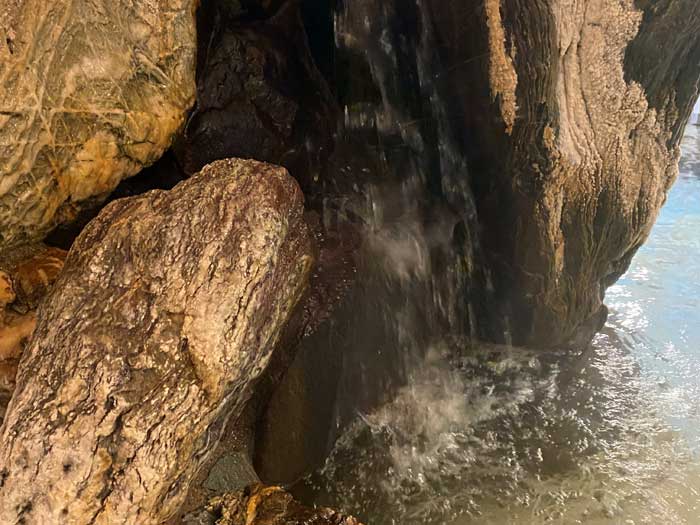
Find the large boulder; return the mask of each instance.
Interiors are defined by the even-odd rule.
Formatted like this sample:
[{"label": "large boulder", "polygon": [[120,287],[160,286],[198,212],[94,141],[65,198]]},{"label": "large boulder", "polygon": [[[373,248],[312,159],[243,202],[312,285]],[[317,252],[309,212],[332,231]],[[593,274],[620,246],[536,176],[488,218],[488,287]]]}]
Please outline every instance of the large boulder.
[{"label": "large boulder", "polygon": [[268,362],[282,330],[306,287],[312,262],[310,237],[303,219],[303,197],[295,181],[281,168],[252,161],[224,160],[205,167],[202,172],[168,192],[156,191],[112,202],[87,227],[72,246],[60,278],[40,308],[35,333],[21,361],[15,390],[0,437],[0,523],[160,524],[178,510],[199,467],[206,462],[229,418],[236,417]]},{"label": "large boulder", "polygon": [[498,306],[484,314],[480,337],[523,345],[550,346],[588,341],[605,320],[604,290],[625,272],[634,254],[647,237],[677,173],[680,139],[698,93],[700,74],[700,4],[694,0],[544,0],[528,2],[517,0],[488,0],[457,8],[454,1],[430,0],[430,11],[446,67],[440,76],[451,99],[451,114],[455,128],[461,133],[470,164],[470,178],[477,208],[481,242],[486,252]]},{"label": "large boulder", "polygon": [[72,219],[86,203],[109,193],[124,178],[135,174],[159,158],[185,120],[187,111],[194,101],[196,46],[195,0],[79,0],[74,2],[37,0],[11,0],[0,5],[0,249],[40,238],[55,225]]}]

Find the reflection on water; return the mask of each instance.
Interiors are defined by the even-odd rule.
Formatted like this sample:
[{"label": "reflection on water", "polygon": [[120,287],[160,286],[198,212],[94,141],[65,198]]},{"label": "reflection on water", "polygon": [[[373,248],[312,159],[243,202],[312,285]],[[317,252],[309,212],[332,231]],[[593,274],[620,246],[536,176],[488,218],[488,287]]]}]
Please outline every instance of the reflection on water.
[{"label": "reflection on water", "polygon": [[631,350],[638,361],[643,375],[653,390],[660,411],[667,422],[680,431],[695,453],[700,452],[700,313],[699,309],[700,289],[700,128],[692,124],[686,129],[680,175],[646,245],[638,252],[628,273],[608,291],[606,301],[612,312],[609,324]]},{"label": "reflection on water", "polygon": [[700,330],[698,303],[700,287],[700,132],[691,124],[684,142],[683,169],[649,241],[638,253],[628,273],[608,292],[606,301],[611,311],[608,325],[585,355],[533,352],[497,347],[473,347],[457,341],[433,342],[422,365],[409,374],[409,382],[392,401],[375,412],[361,415],[342,435],[324,468],[307,480],[303,489],[317,501],[348,508],[372,524],[575,524],[696,524],[700,522]]}]

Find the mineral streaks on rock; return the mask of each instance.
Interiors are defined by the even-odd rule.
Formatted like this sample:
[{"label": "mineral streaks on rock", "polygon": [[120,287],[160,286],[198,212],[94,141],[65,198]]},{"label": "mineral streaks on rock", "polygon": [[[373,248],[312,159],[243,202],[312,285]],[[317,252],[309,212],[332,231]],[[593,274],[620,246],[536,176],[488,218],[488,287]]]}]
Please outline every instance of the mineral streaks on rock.
[{"label": "mineral streaks on rock", "polygon": [[516,90],[517,86],[517,74],[513,65],[513,60],[506,49],[506,41],[505,30],[502,24],[501,13],[501,0],[485,0],[484,5],[488,30],[489,46],[489,78],[492,100],[500,100],[501,115],[508,133],[512,132],[517,112]]},{"label": "mineral streaks on rock", "polygon": [[303,197],[295,181],[281,168],[253,161],[227,160],[215,162],[169,192],[157,191],[112,202],[91,222],[74,243],[61,276],[40,309],[35,334],[20,363],[17,384],[0,437],[0,523],[160,524],[178,510],[194,474],[218,441],[226,419],[241,411],[248,388],[266,367],[282,328],[306,287],[312,263],[311,241],[303,219]]},{"label": "mineral streaks on rock", "polygon": [[[700,76],[700,3],[690,0],[635,1],[577,0],[490,0],[471,17],[446,1],[430,0],[435,12],[442,14],[435,24],[445,45],[448,64],[460,64],[450,71],[452,111],[464,119],[471,164],[470,177],[478,210],[482,245],[487,253],[498,305],[481,317],[495,321],[491,333],[480,334],[483,339],[519,345],[552,346],[585,344],[605,320],[604,291],[622,275],[651,229],[677,172],[680,136],[697,96]],[[456,15],[462,16],[463,24],[452,21]]]},{"label": "mineral streaks on rock", "polygon": [[195,16],[196,0],[83,0],[69,1],[21,0],[2,3],[0,7],[0,247],[6,247],[42,237],[55,224],[69,220],[87,199],[109,193],[123,178],[133,175],[159,158],[172,141],[173,134],[180,128],[194,99],[196,43]]},{"label": "mineral streaks on rock", "polygon": [[[266,487],[262,485],[254,485],[236,493],[230,493],[212,499],[206,509],[210,517],[218,516],[209,521],[214,525],[362,525],[356,519],[326,508],[308,508],[295,501],[291,495],[279,487]],[[193,520],[189,523],[197,523]]]}]

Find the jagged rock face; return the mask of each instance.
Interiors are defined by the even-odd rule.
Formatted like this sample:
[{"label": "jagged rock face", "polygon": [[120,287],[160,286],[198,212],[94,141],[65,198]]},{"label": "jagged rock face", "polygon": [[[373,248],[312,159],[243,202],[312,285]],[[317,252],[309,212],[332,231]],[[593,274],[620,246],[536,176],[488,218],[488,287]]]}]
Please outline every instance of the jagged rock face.
[{"label": "jagged rock face", "polygon": [[310,238],[303,220],[303,199],[297,184],[283,169],[252,161],[227,160],[214,163],[168,192],[156,191],[110,203],[74,242],[60,277],[39,310],[35,334],[20,363],[16,392],[10,403],[0,439],[0,523],[160,524],[177,511],[197,470],[218,441],[226,420],[239,412],[254,381],[266,367],[282,329],[306,287],[312,262]]},{"label": "jagged rock face", "polygon": [[264,5],[257,10],[262,20],[239,20],[226,9],[226,4],[213,3],[203,7],[200,41],[201,51],[196,106],[187,124],[182,140],[178,141],[176,149],[182,165],[188,173],[196,172],[204,165],[217,159],[231,157],[252,158],[285,166],[300,183],[307,194],[320,174],[333,147],[333,137],[336,124],[335,105],[329,89],[313,62],[309,49],[297,2],[286,2],[282,8],[271,17],[264,17]]},{"label": "jagged rock face", "polygon": [[291,495],[279,487],[267,487],[257,484],[235,493],[229,493],[212,499],[204,511],[184,521],[184,525],[362,525],[354,518],[326,508],[308,508],[295,501]]},{"label": "jagged rock face", "polygon": [[90,200],[108,194],[124,178],[135,174],[159,158],[172,141],[173,134],[180,128],[194,99],[196,46],[195,0],[74,1],[17,0],[0,5],[0,249],[40,238],[56,224],[68,221]]},{"label": "jagged rock face", "polygon": [[456,10],[453,2],[431,1],[448,63],[457,64],[449,73],[453,97],[453,110],[469,151],[472,185],[500,308],[486,316],[492,320],[507,319],[508,323],[493,323],[481,337],[518,344],[554,346],[567,342],[586,341],[605,319],[604,292],[625,270],[635,252],[645,240],[677,172],[679,140],[697,94],[700,71],[700,4],[691,0],[664,0],[659,2],[590,0],[523,2],[519,0],[489,0],[474,8],[475,17],[462,16],[463,24],[455,24]]}]

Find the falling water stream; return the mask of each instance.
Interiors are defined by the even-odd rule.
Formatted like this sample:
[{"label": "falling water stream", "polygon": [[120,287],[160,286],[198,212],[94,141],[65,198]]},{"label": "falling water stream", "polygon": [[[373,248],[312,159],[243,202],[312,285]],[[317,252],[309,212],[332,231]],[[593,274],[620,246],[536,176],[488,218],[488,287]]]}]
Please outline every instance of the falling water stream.
[{"label": "falling water stream", "polygon": [[[475,315],[468,302],[469,282],[490,277],[473,274],[470,262],[480,255],[473,231],[473,204],[465,179],[466,165],[450,137],[446,107],[435,79],[429,24],[421,23],[421,2],[398,18],[395,11],[402,2],[355,0],[340,8],[335,18],[338,51],[365,62],[376,88],[375,98],[347,101],[342,126],[347,141],[365,145],[366,167],[342,163],[338,170],[366,170],[368,183],[332,205],[334,212],[360,219],[363,240],[358,271],[364,281],[338,335],[351,376],[340,382],[337,413],[344,422],[325,465],[294,488],[305,500],[345,508],[372,525],[511,524],[699,524],[700,520],[700,327],[698,315],[700,287],[700,128],[690,124],[684,143],[681,173],[648,243],[640,250],[627,274],[607,292],[606,302],[611,311],[608,323],[587,352],[528,351],[507,346],[489,346],[473,342]],[[386,384],[393,373],[401,377],[379,402],[342,406],[344,399]],[[406,19],[412,20],[419,33],[406,30]]]}]

